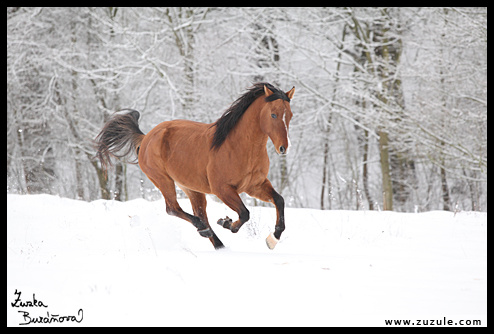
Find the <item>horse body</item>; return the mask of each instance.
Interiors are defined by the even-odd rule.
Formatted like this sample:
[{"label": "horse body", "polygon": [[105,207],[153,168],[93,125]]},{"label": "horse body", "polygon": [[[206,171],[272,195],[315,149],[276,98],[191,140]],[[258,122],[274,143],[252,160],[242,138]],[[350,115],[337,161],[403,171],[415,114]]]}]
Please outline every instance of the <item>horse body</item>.
[{"label": "horse body", "polygon": [[[140,167],[146,175],[151,176],[158,174],[167,174],[179,184],[189,189],[203,193],[211,193],[206,171],[209,158],[208,153],[211,133],[208,124],[184,120],[175,120],[161,123],[150,131],[144,138],[140,146],[138,158]],[[174,163],[167,163],[172,160]]]},{"label": "horse body", "polygon": [[[160,123],[145,136],[137,127],[138,112],[134,111],[130,113],[132,117],[121,115],[122,121],[115,124],[131,123],[121,130],[127,133],[121,141],[105,139],[105,133],[119,133],[118,125],[111,125],[111,119],[97,138],[99,142],[98,156],[102,162],[109,161],[109,155],[115,153],[112,149],[112,144],[121,148],[124,140],[138,149],[138,161],[141,169],[162,193],[165,199],[167,212],[188,221],[194,225],[201,236],[208,237],[216,249],[224,246],[209,225],[206,210],[207,201],[204,194],[214,194],[239,215],[239,219],[234,222],[228,218],[218,220],[218,224],[235,233],[249,218],[250,214],[240,198],[239,194],[244,192],[263,201],[273,203],[277,210],[277,220],[275,230],[267,239],[269,249],[274,248],[284,229],[284,200],[274,189],[267,177],[269,170],[269,161],[266,146],[269,137],[279,154],[286,154],[289,148],[288,127],[292,116],[289,101],[293,97],[294,89],[284,94],[268,84],[256,84],[249,92],[237,100],[217,122],[208,124],[184,120],[176,120]],[[176,198],[175,183],[187,194],[191,202],[194,215],[184,212],[178,203]]]}]

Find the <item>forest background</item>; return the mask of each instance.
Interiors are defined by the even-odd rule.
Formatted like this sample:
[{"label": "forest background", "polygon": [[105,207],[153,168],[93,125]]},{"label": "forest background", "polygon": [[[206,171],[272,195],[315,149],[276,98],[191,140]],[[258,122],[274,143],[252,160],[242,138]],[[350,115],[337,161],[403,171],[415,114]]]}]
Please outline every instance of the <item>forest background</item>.
[{"label": "forest background", "polygon": [[[94,156],[93,140],[110,116],[123,107],[141,111],[140,128],[146,133],[160,122],[180,118],[210,123],[219,118],[229,105],[254,82],[267,81],[287,92],[294,85],[296,90],[291,106],[294,116],[290,126],[291,151],[286,157],[277,156],[268,141],[271,166],[269,178],[288,206],[332,209],[416,211],[439,210],[487,210],[487,8],[195,8],[35,8],[7,7],[7,193],[45,193],[86,200],[104,199],[129,200],[135,198],[157,199],[162,196],[136,165],[120,162],[105,176]],[[262,205],[253,199],[244,197],[248,205]]]}]

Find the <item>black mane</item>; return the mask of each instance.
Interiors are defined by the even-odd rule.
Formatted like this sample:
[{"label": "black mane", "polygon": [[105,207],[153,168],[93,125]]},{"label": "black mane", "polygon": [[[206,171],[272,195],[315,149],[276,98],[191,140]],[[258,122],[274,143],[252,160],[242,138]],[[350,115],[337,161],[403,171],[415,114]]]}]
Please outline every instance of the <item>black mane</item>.
[{"label": "black mane", "polygon": [[290,100],[286,94],[269,83],[259,82],[250,87],[247,92],[238,98],[212,126],[216,126],[214,137],[212,142],[211,149],[218,149],[226,139],[230,131],[233,129],[249,106],[259,97],[265,94],[264,90],[264,86],[266,86],[274,93],[264,100],[268,102],[274,101],[280,99],[290,102]]}]

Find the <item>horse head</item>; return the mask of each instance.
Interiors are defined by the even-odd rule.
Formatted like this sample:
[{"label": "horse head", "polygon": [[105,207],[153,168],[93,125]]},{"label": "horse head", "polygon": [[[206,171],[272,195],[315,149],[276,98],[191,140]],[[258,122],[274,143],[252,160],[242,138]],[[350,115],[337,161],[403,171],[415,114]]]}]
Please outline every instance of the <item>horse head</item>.
[{"label": "horse head", "polygon": [[262,131],[267,135],[268,135],[275,147],[277,153],[281,155],[285,155],[290,147],[289,132],[289,125],[293,115],[290,106],[290,101],[293,97],[295,89],[295,86],[289,91],[285,93],[279,92],[274,93],[264,84],[265,99],[266,103],[261,109],[260,118],[260,123]]}]

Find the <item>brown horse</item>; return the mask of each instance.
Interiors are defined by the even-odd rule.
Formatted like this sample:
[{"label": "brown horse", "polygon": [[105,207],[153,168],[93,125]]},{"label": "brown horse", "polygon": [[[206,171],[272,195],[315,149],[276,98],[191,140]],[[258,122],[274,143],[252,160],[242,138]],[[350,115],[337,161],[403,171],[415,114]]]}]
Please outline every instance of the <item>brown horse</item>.
[{"label": "brown horse", "polygon": [[[146,135],[140,131],[138,124],[139,112],[132,110],[124,114],[116,113],[106,124],[96,139],[97,145],[97,156],[100,160],[104,171],[110,163],[110,156],[121,158],[133,153],[137,154],[140,168],[163,194],[166,204],[167,213],[189,221],[198,231],[201,236],[209,238],[216,250],[224,246],[210,227],[206,212],[206,194],[214,194],[239,215],[239,219],[233,223],[228,217],[218,220],[218,224],[236,233],[245,222],[249,220],[249,212],[238,195],[243,192],[260,200],[273,203],[277,211],[276,230],[267,237],[266,242],[270,249],[274,248],[285,228],[284,217],[284,198],[276,192],[268,179],[269,161],[266,147],[268,136],[273,143],[278,154],[283,155],[288,152],[290,142],[288,136],[289,126],[292,115],[289,101],[293,98],[295,87],[285,93],[267,83],[257,83],[233,103],[215,123],[207,124],[185,120],[176,120],[163,122],[155,127]],[[177,201],[175,185],[179,186],[190,199],[194,215],[184,212]]]}]

